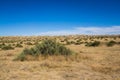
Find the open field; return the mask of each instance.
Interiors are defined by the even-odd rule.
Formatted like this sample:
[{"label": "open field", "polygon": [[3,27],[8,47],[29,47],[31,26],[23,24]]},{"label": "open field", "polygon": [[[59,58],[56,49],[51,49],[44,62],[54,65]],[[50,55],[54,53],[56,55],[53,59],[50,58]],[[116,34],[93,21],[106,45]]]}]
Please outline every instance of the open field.
[{"label": "open field", "polygon": [[[46,36],[42,37],[38,36],[24,37],[0,37],[0,80],[120,80],[120,35],[104,36],[81,36],[77,35],[75,36],[58,36],[52,37]],[[58,55],[46,56],[48,57],[39,56],[37,60],[33,60],[17,61],[14,60],[22,51],[25,47],[30,48],[34,46],[35,44],[42,43],[40,42],[46,39],[48,39],[55,40],[60,43],[64,45],[68,48],[74,52],[74,54],[67,57],[66,56]],[[100,43],[98,44],[91,44],[95,42],[96,41]],[[9,46],[13,48],[7,48],[4,46]]]}]

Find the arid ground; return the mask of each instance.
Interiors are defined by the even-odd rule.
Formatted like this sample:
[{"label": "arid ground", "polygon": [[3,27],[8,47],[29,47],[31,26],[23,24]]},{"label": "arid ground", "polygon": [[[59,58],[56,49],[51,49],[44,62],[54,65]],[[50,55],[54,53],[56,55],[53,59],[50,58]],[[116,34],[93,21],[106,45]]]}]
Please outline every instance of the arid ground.
[{"label": "arid ground", "polygon": [[[14,49],[7,50],[1,47],[0,52],[0,80],[120,80],[120,36],[118,35],[116,36],[73,36],[49,37],[4,37],[0,37],[0,44],[2,45],[6,44],[6,45],[10,44]],[[40,57],[39,60],[33,60],[19,61],[15,61],[16,56],[20,54],[25,47],[32,47],[37,43],[47,38],[54,39],[62,44],[66,45],[65,46],[73,51],[74,51],[75,55],[70,56],[66,58],[67,57],[61,56],[49,56],[46,58],[44,58]],[[100,44],[97,46],[85,46],[85,44],[93,41],[100,41]],[[105,45],[110,41],[114,41],[115,43],[115,45]],[[14,46],[18,43],[22,45],[24,47]],[[30,43],[31,41],[31,45]]]}]

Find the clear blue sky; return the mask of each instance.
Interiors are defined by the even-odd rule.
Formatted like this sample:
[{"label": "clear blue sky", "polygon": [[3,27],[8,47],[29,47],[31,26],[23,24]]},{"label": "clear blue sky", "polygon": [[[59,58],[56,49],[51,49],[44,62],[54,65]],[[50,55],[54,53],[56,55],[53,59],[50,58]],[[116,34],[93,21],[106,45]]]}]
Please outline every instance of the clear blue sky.
[{"label": "clear blue sky", "polygon": [[[52,33],[52,31],[55,32],[56,35],[58,30],[58,32],[69,32],[73,30],[74,30],[75,32],[76,28],[82,28],[80,27],[87,29],[85,28],[93,27],[99,29],[103,29],[103,30],[107,28],[113,29],[115,25],[116,26],[117,26],[118,33],[118,35],[120,30],[118,30],[120,26],[120,0],[0,0],[0,34],[1,36],[22,35],[38,35],[42,33]],[[116,27],[115,28],[116,31]]]}]

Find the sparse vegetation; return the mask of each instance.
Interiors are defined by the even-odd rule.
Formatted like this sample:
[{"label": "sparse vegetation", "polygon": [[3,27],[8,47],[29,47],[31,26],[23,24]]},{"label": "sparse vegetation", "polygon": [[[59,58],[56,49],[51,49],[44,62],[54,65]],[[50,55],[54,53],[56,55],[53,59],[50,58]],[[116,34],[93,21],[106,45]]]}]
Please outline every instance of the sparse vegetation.
[{"label": "sparse vegetation", "polygon": [[72,51],[61,44],[56,42],[57,41],[48,40],[44,40],[41,44],[37,44],[35,47],[28,49],[24,49],[22,53],[18,56],[18,60],[19,59],[23,61],[24,60],[26,55],[38,56],[41,55],[47,56],[50,55],[65,55],[66,56],[72,54]]},{"label": "sparse vegetation", "polygon": [[27,42],[26,45],[33,45],[31,42]]},{"label": "sparse vegetation", "polygon": [[0,48],[3,50],[11,50],[15,48],[10,45],[5,45]]},{"label": "sparse vegetation", "polygon": [[21,44],[17,43],[15,47],[23,47]]},{"label": "sparse vegetation", "polygon": [[114,46],[116,43],[115,41],[109,41],[107,44],[108,47]]},{"label": "sparse vegetation", "polygon": [[87,42],[85,46],[91,47],[90,46],[96,47],[100,45],[100,42],[99,41],[96,41],[92,42]]},{"label": "sparse vegetation", "polygon": [[1,49],[4,45],[5,47],[5,43],[1,43],[0,46]]},{"label": "sparse vegetation", "polygon": [[[19,80],[32,80],[37,79],[35,80],[43,79],[47,80],[52,79],[58,80],[69,79],[77,80],[82,79],[97,80],[95,79],[106,80],[119,80],[120,72],[120,40],[119,36],[87,36],[77,35],[73,36],[69,35],[71,36],[34,36],[28,37],[30,36],[21,37],[23,36],[17,37],[0,37],[0,70],[0,79],[3,80],[10,80],[14,79]],[[11,48],[12,47],[17,49],[11,50],[3,50],[2,48],[3,46],[7,46],[10,44]],[[116,46],[107,47],[107,43],[111,42]],[[97,41],[101,43],[96,47],[96,42],[94,41]],[[20,43],[23,47],[19,48],[16,47],[17,44],[17,47]],[[32,43],[32,45],[26,45],[27,41],[28,42]],[[66,45],[67,41],[69,41],[71,45]],[[85,44],[89,44],[90,46],[89,47],[85,46]],[[73,51],[75,52],[73,54],[72,50]],[[31,76],[32,74],[32,77],[28,77]],[[70,54],[67,53],[70,52]],[[61,45],[64,44],[65,44],[65,45]],[[25,62],[20,62],[23,61]]]}]

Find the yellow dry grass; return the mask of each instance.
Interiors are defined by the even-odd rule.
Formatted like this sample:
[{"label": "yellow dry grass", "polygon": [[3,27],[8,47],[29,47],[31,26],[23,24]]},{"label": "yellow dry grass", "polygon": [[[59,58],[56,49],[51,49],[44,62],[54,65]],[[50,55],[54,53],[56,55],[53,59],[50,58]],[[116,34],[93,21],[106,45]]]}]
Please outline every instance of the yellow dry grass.
[{"label": "yellow dry grass", "polygon": [[[0,80],[120,80],[120,45],[116,45],[111,47],[108,47],[104,45],[101,45],[97,47],[87,47],[83,45],[85,44],[80,45],[76,45],[72,44],[73,45],[66,45],[66,47],[67,47],[74,51],[76,54],[68,57],[60,56],[49,56],[46,58],[45,58],[41,56],[37,59],[39,60],[33,60],[21,62],[22,61],[13,61],[13,59],[24,49],[22,48],[16,48],[13,50],[5,50],[7,51],[1,50],[0,53]],[[116,39],[116,41],[120,41],[120,39]],[[104,38],[102,41],[104,42]],[[63,38],[64,37],[60,38],[63,39]],[[26,46],[29,47],[31,46]],[[24,47],[26,47],[25,45]]]}]

